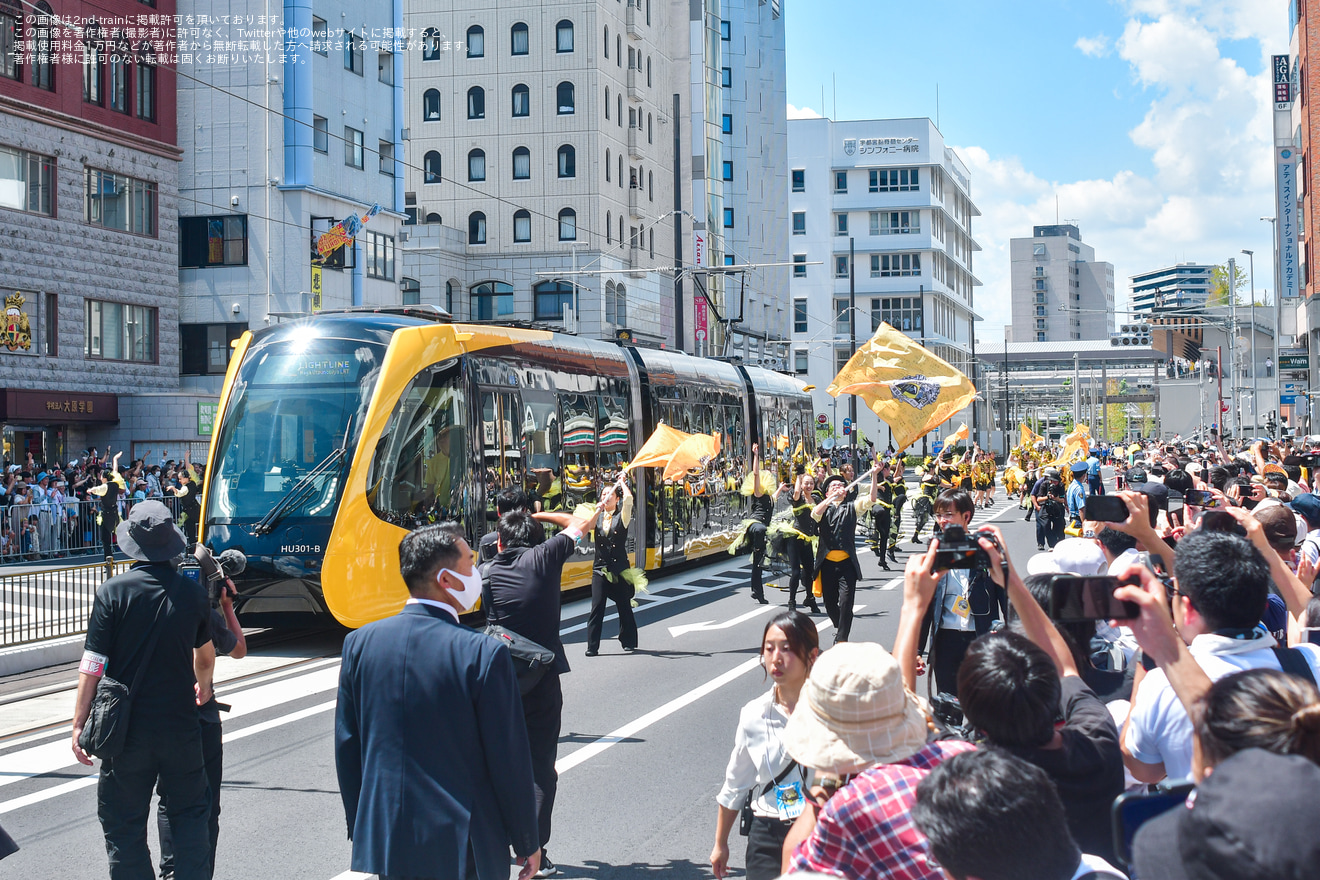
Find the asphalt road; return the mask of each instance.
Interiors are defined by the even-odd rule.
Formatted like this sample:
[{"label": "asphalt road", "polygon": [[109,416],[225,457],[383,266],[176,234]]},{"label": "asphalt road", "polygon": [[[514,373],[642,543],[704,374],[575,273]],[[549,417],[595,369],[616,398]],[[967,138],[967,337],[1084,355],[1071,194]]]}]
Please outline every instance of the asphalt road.
[{"label": "asphalt road", "polygon": [[[761,630],[772,612],[787,601],[786,591],[768,590],[772,605],[759,606],[749,598],[745,555],[655,580],[638,611],[641,649],[628,656],[617,647],[615,623],[607,622],[600,657],[585,658],[585,603],[566,605],[563,629],[573,672],[563,678],[565,706],[559,756],[560,782],[550,854],[568,878],[637,878],[662,872],[678,880],[708,876],[718,792],[741,706],[769,687],[756,661]],[[225,770],[217,878],[286,878],[290,880],[350,880],[349,853],[333,760],[333,719],[339,638],[322,636],[277,640],[218,671],[228,682],[217,690],[235,709],[226,721]],[[25,681],[0,681],[0,821],[23,849],[0,865],[0,877],[81,879],[107,876],[104,845],[96,815],[94,771],[74,763],[67,742],[73,691],[24,697]],[[852,638],[892,645],[901,597],[901,565],[886,573],[867,550]],[[974,525],[991,520],[1004,528],[1009,550],[1020,567],[1035,551],[1034,526],[1001,497],[996,509],[978,512]],[[731,866],[740,874],[745,842],[734,833]],[[828,619],[821,615],[823,645],[833,642]],[[53,676],[48,671],[31,691],[47,691]],[[20,731],[3,717],[28,719]],[[904,542],[900,559],[918,547]],[[153,821],[148,832],[154,853],[156,836]]]}]

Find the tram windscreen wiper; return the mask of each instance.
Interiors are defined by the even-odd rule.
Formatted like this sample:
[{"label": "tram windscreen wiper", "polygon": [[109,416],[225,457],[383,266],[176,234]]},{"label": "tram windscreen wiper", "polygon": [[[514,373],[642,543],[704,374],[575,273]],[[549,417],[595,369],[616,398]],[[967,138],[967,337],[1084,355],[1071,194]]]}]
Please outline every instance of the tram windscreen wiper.
[{"label": "tram windscreen wiper", "polygon": [[346,454],[346,448],[341,446],[330,453],[292,487],[252,529],[253,535],[268,535],[288,512],[303,504],[316,490],[316,480],[330,472],[331,467],[340,465]]}]

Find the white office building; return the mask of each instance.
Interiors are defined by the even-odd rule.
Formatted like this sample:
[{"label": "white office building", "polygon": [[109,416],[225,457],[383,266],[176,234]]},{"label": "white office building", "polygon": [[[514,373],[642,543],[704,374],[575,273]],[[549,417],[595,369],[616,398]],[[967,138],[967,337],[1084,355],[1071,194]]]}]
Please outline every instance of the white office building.
[{"label": "white office building", "polygon": [[1012,315],[1011,342],[1057,342],[1075,340],[1108,339],[1114,332],[1115,291],[1113,264],[1097,261],[1094,248],[1082,242],[1078,226],[1071,224],[1034,226],[1032,238],[1015,238],[1010,241]]},{"label": "white office building", "polygon": [[1181,263],[1130,276],[1131,308],[1134,317],[1147,318],[1162,311],[1175,310],[1200,309],[1207,305],[1215,266],[1203,264]]},{"label": "white office building", "polygon": [[[827,119],[790,120],[789,146],[791,237],[792,365],[795,372],[815,387],[816,409],[841,438],[849,398],[833,399],[824,391],[851,354],[850,317],[855,317],[857,342],[862,344],[883,321],[901,330],[971,376],[974,341],[974,289],[981,284],[973,273],[973,253],[981,249],[972,236],[972,218],[980,213],[972,201],[968,170],[929,118],[837,122]],[[865,437],[882,447],[889,441],[888,428],[861,405],[858,422]],[[856,312],[850,311],[850,271],[855,270]],[[950,420],[971,422],[970,409]]]}]

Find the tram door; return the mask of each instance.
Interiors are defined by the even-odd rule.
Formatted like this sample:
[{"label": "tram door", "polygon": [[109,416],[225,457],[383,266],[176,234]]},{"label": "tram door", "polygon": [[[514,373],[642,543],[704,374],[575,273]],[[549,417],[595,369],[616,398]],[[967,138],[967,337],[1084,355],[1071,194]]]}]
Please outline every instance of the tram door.
[{"label": "tram door", "polygon": [[486,519],[482,533],[495,530],[498,519],[495,506],[495,496],[503,487],[523,487],[525,469],[522,438],[522,411],[519,392],[502,389],[498,390],[482,388],[480,394],[481,428]]}]

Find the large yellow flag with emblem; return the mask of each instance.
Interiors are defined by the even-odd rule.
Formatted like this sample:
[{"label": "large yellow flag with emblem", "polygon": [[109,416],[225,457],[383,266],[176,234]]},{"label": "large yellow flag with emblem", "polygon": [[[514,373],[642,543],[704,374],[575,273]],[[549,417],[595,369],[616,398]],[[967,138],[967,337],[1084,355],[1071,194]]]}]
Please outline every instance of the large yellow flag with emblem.
[{"label": "large yellow flag with emblem", "polygon": [[637,467],[663,467],[667,465],[676,449],[692,435],[669,426],[661,422],[639,450],[634,459],[622,468],[624,472]]},{"label": "large yellow flag with emblem", "polygon": [[1044,438],[1035,432],[1023,421],[1020,425],[1020,444],[1024,450],[1031,447]]},{"label": "large yellow flag with emblem", "polygon": [[1089,444],[1090,430],[1088,425],[1078,425],[1075,430],[1064,438],[1062,451],[1055,462],[1055,466],[1061,467],[1070,463],[1075,460],[1085,460],[1089,452]]},{"label": "large yellow flag with emblem", "polygon": [[976,395],[976,390],[968,377],[887,323],[882,323],[872,338],[863,344],[835,378],[827,390],[830,395],[855,394],[892,429],[895,447],[900,451],[934,427],[966,407]]}]

